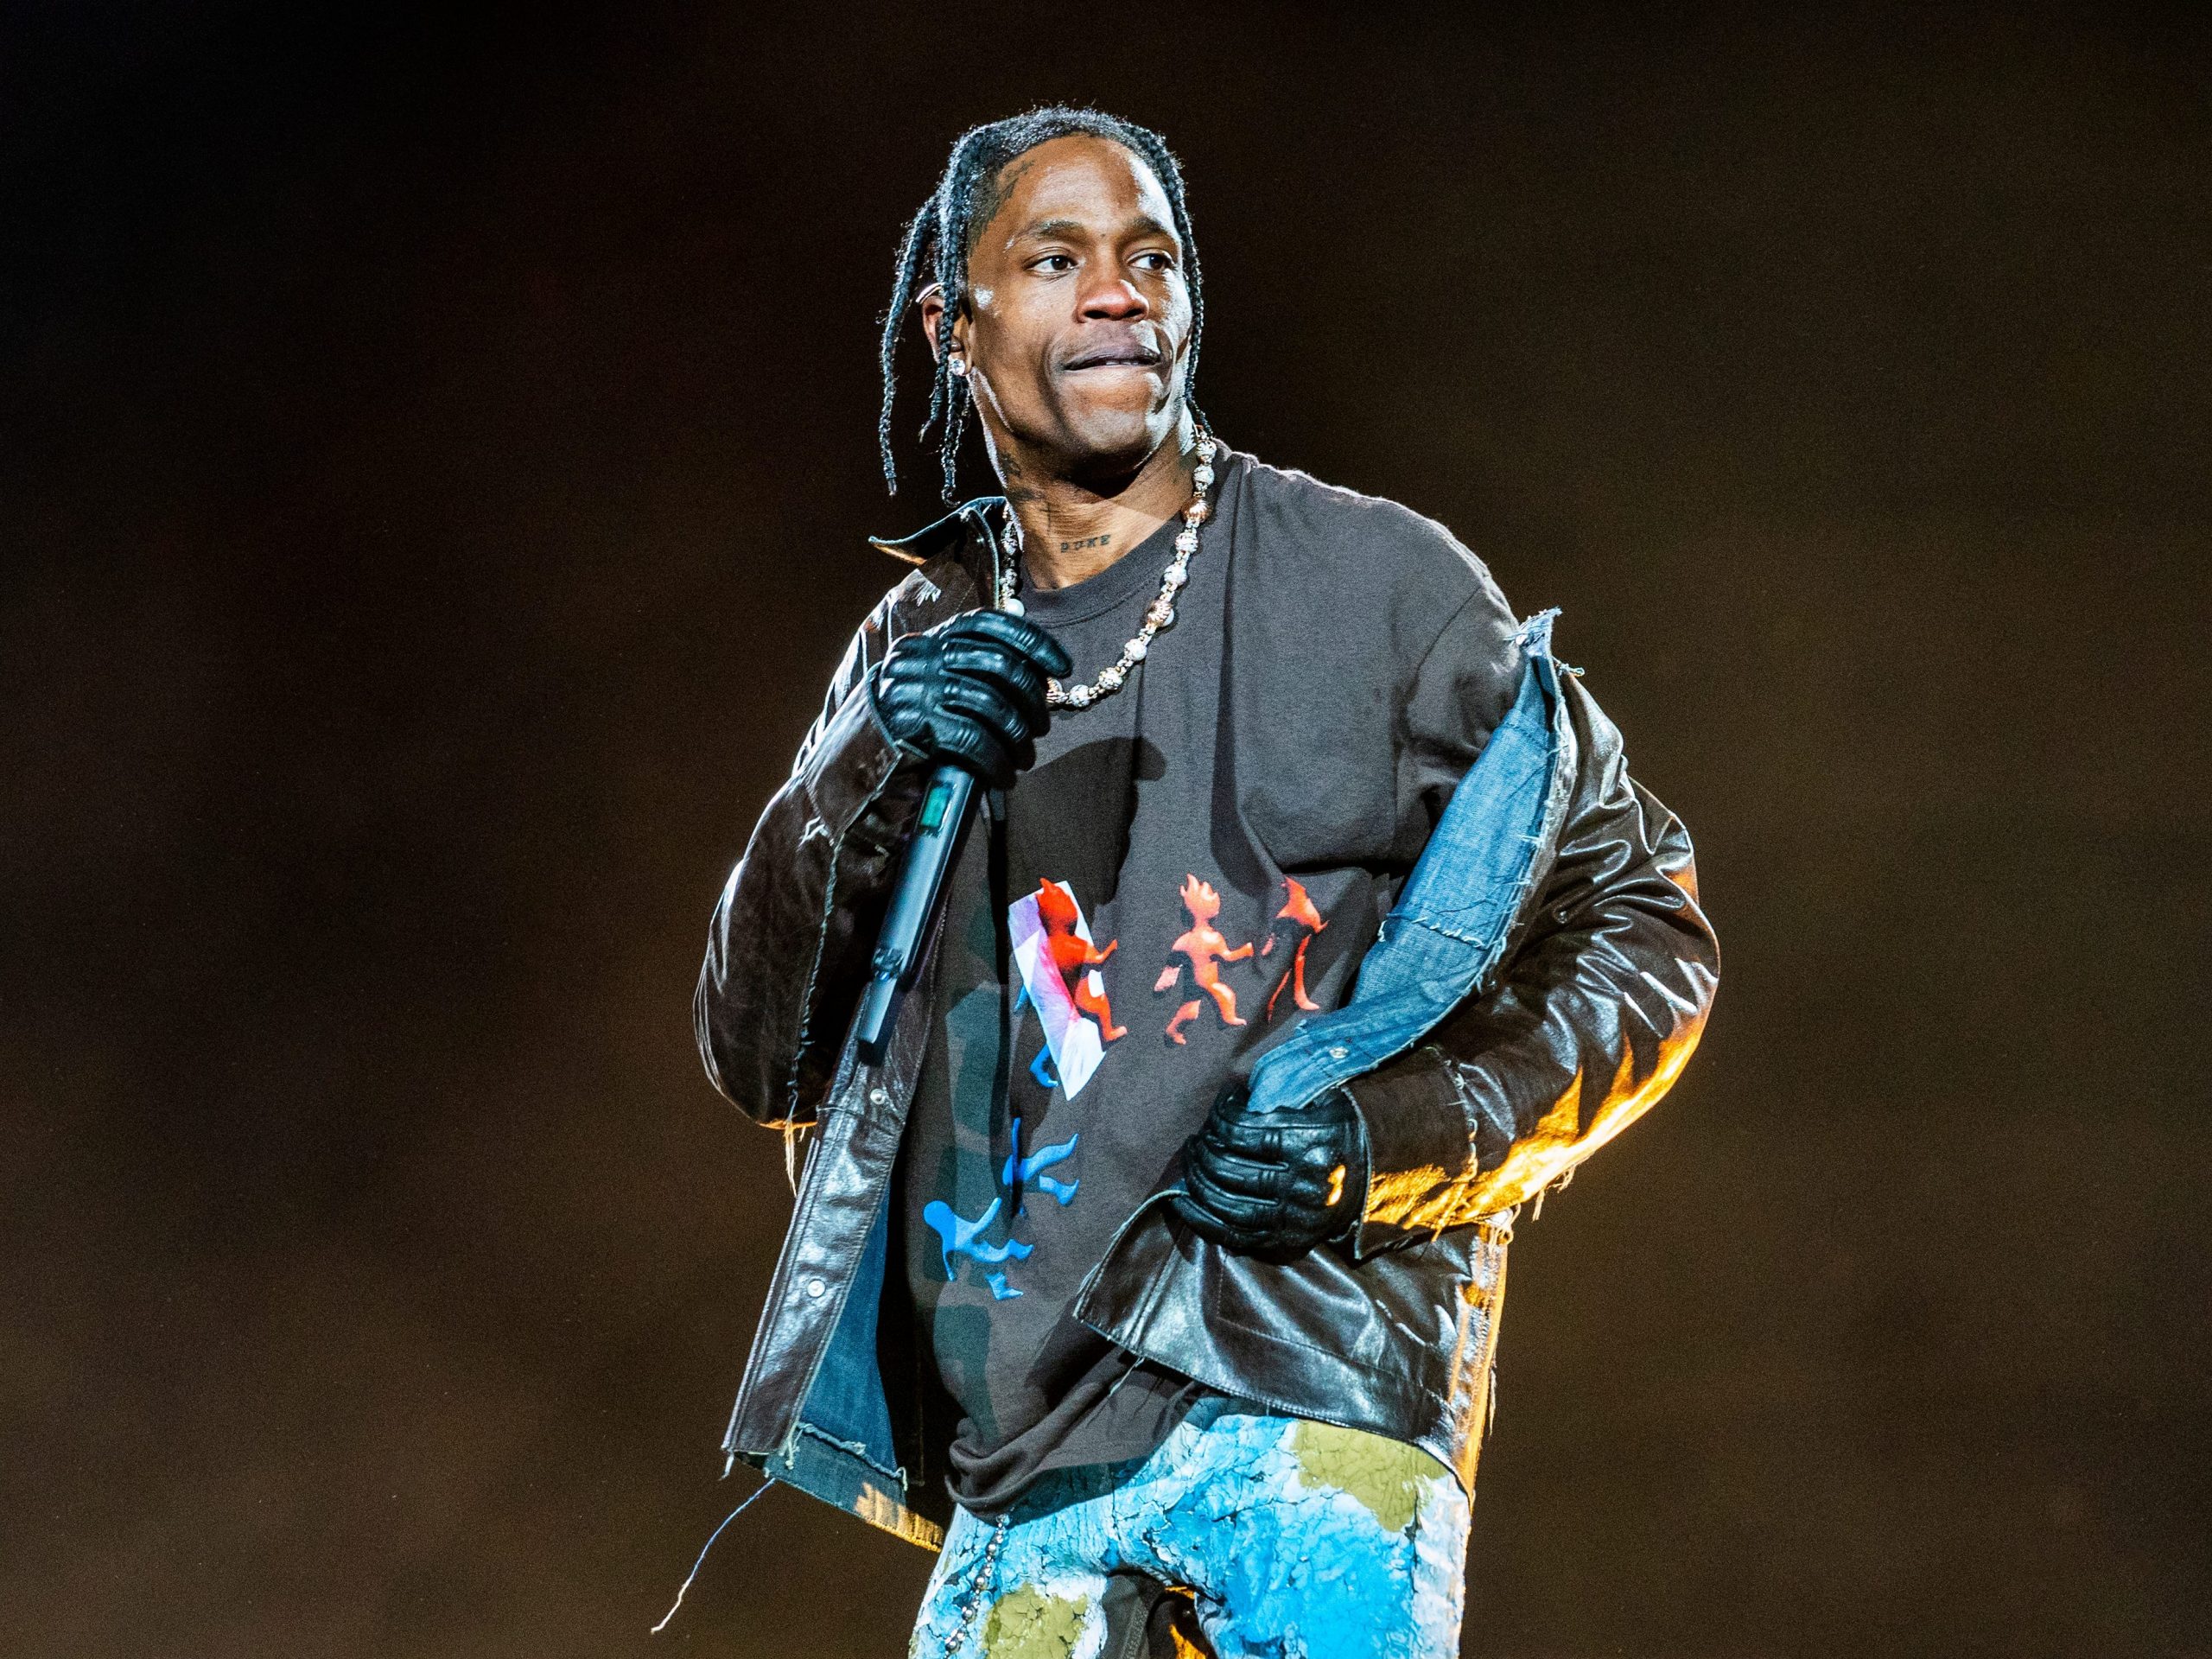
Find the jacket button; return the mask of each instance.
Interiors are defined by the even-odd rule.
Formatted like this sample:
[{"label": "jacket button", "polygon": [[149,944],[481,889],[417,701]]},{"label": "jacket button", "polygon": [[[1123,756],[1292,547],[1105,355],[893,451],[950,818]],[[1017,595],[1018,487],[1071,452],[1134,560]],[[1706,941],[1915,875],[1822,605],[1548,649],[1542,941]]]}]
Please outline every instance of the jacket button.
[{"label": "jacket button", "polygon": [[825,1294],[827,1287],[825,1282],[820,1276],[808,1280],[804,1287],[805,1294],[810,1299],[817,1300]]},{"label": "jacket button", "polygon": [[880,1107],[889,1104],[890,1097],[887,1090],[879,1087],[870,1090],[868,1099],[872,1104]]},{"label": "jacket button", "polygon": [[1347,1058],[1349,1052],[1347,1047],[1343,1046],[1337,1046],[1332,1047],[1329,1051],[1330,1057],[1333,1059],[1340,1061]]}]

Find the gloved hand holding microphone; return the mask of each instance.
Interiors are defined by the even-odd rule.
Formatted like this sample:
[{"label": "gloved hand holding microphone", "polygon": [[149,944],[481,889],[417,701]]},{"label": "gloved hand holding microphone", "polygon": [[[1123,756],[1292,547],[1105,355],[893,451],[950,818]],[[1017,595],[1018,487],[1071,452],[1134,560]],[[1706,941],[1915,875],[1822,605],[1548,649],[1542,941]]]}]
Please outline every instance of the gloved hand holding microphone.
[{"label": "gloved hand holding microphone", "polygon": [[1071,664],[1065,651],[1041,628],[1007,612],[981,610],[964,613],[920,633],[900,637],[870,677],[869,691],[881,722],[895,739],[931,760],[959,764],[994,787],[1005,788],[1034,760],[1034,741],[1048,726],[1045,680],[1070,672]]},{"label": "gloved hand holding microphone", "polygon": [[1034,760],[1034,739],[1047,728],[1046,677],[1070,671],[1066,652],[1042,630],[1012,613],[976,610],[897,640],[867,681],[867,692],[877,717],[898,745],[933,766],[869,960],[870,976],[855,1011],[853,1031],[861,1057],[872,1065],[886,1060],[901,1001],[918,979],[927,937],[962,836],[976,780],[1003,789]]}]

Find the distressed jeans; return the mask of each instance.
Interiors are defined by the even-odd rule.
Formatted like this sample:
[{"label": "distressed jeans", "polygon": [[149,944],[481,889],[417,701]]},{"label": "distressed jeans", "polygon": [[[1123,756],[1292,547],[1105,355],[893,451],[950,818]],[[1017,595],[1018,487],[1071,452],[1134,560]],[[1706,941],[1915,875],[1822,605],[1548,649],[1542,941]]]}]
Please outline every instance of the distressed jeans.
[{"label": "distressed jeans", "polygon": [[[1048,1471],[996,1525],[959,1510],[945,1538],[910,1643],[910,1659],[1117,1659],[1147,1652],[1141,1631],[1129,1630],[1132,1587],[1149,1579],[1188,1594],[1190,1613],[1218,1659],[1452,1659],[1458,1654],[1470,1516],[1468,1501],[1449,1471],[1421,1449],[1357,1430],[1263,1413],[1259,1408],[1211,1397],[1192,1408],[1147,1459]],[[1202,1652],[1179,1633],[1161,1646],[1150,1651]]]}]

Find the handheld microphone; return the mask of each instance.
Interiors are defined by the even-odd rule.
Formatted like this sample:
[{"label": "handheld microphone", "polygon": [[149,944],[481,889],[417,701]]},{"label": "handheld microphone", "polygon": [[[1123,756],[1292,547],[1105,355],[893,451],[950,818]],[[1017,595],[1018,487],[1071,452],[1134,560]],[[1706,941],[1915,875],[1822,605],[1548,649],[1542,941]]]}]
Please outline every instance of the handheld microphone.
[{"label": "handheld microphone", "polygon": [[912,989],[919,972],[924,944],[971,805],[976,780],[972,773],[955,763],[939,765],[931,776],[871,961],[871,977],[861,999],[855,1020],[860,1056],[870,1065],[880,1064],[886,1053],[901,998]]}]

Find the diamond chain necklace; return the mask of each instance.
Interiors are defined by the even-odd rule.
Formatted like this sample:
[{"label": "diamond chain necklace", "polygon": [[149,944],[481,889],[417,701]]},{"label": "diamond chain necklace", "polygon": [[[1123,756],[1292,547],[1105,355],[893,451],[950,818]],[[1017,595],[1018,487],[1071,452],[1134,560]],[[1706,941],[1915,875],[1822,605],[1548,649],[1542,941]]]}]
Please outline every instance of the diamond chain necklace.
[{"label": "diamond chain necklace", "polygon": [[[1119,690],[1139,663],[1146,658],[1154,636],[1175,621],[1174,597],[1186,583],[1189,561],[1198,546],[1199,524],[1207,515],[1206,493],[1214,480],[1212,463],[1217,449],[1212,435],[1200,432],[1195,448],[1198,463],[1193,473],[1194,496],[1184,514],[1184,526],[1174,539],[1175,552],[1164,572],[1159,594],[1147,611],[1142,626],[1124,645],[1119,658],[1090,684],[1063,688],[1056,679],[1046,681],[1047,706],[1083,709]],[[1017,595],[1020,535],[1018,521],[1009,508],[1007,518],[1010,548],[1001,540],[997,601],[998,609],[1018,616],[1025,611]]]}]

